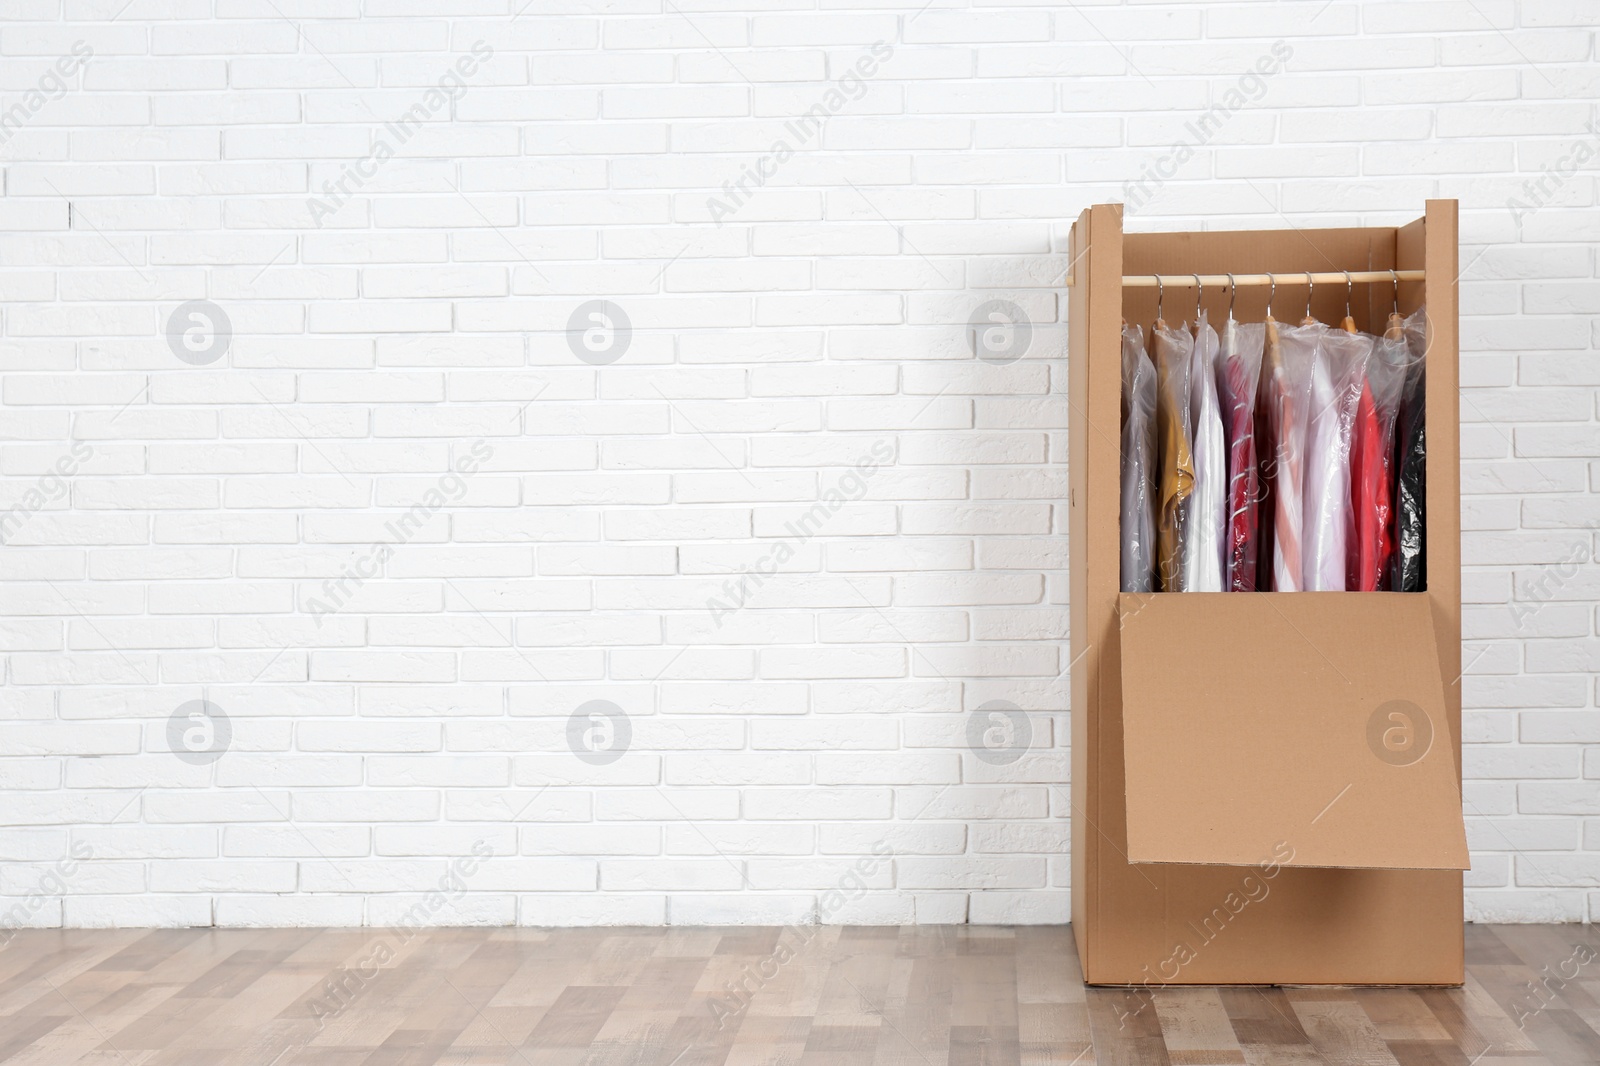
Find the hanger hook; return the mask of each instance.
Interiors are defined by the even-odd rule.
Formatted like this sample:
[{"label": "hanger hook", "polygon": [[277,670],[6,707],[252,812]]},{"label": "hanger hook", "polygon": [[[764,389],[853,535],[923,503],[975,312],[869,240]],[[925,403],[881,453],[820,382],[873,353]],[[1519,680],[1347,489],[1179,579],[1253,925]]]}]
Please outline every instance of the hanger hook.
[{"label": "hanger hook", "polygon": [[1314,278],[1312,272],[1306,272],[1306,276],[1308,287],[1307,301],[1305,313],[1305,317],[1311,318],[1311,305],[1314,292]]},{"label": "hanger hook", "polygon": [[1347,286],[1346,313],[1347,318],[1351,318],[1351,306],[1353,291],[1353,281],[1349,270],[1342,271],[1346,276]]},{"label": "hanger hook", "polygon": [[1399,315],[1398,304],[1398,284],[1399,284],[1397,272],[1392,267],[1389,271],[1391,275],[1393,283],[1393,314]]},{"label": "hanger hook", "polygon": [[1202,309],[1201,305],[1203,298],[1203,282],[1199,273],[1190,275],[1195,279],[1197,287],[1197,296],[1196,315],[1197,321]]},{"label": "hanger hook", "polygon": [[1270,284],[1269,297],[1266,310],[1268,317],[1271,317],[1272,308],[1275,297],[1276,284],[1275,275],[1268,271],[1267,275]]},{"label": "hanger hook", "polygon": [[1158,302],[1156,310],[1156,317],[1158,320],[1163,317],[1162,312],[1164,297],[1164,289],[1161,275],[1154,274],[1158,289]]},{"label": "hanger hook", "polygon": [[1237,287],[1232,272],[1228,273],[1230,298],[1229,305],[1229,318],[1232,319],[1234,315],[1234,302],[1236,298]]}]

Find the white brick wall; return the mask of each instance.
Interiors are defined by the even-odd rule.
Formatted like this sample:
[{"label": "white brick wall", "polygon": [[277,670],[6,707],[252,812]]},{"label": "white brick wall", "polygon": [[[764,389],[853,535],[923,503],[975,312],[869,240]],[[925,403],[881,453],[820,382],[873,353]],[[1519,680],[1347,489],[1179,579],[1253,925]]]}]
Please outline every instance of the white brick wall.
[{"label": "white brick wall", "polygon": [[[1388,224],[1415,217],[1427,195],[1462,199],[1468,819],[1474,854],[1468,912],[1499,921],[1600,918],[1600,743],[1594,481],[1600,477],[1595,97],[1600,93],[1593,0],[905,6],[615,0],[11,0],[0,24],[0,399],[4,687],[0,733],[0,925],[379,923],[398,920],[476,846],[489,857],[429,915],[438,922],[1063,921],[1068,909],[1063,243],[1072,217],[1194,151],[1129,217],[1136,229]],[[1026,358],[1006,366],[973,358],[964,324],[986,300],[1013,301],[1034,323]],[[1185,126],[1234,90],[1245,102],[1197,147]],[[633,332],[584,337],[591,300]],[[849,872],[876,848],[893,853],[856,887]]]}]

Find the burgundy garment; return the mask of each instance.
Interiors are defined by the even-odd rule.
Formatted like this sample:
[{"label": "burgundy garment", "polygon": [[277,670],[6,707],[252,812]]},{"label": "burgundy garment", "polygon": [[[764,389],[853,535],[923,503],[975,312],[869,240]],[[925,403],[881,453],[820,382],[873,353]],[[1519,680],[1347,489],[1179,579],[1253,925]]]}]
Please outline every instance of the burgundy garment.
[{"label": "burgundy garment", "polygon": [[1256,546],[1256,579],[1254,585],[1255,591],[1270,591],[1274,589],[1273,574],[1275,523],[1275,490],[1276,444],[1271,432],[1271,422],[1268,412],[1268,377],[1263,371],[1258,382],[1257,400],[1254,416],[1254,443],[1257,459],[1256,500],[1257,529]]},{"label": "burgundy garment", "polygon": [[[1226,546],[1227,586],[1230,591],[1249,592],[1257,589],[1257,555],[1260,493],[1255,436],[1256,413],[1253,405],[1246,406],[1229,404],[1226,411],[1228,422],[1226,428],[1229,444],[1229,521]],[[1227,360],[1224,368],[1229,396],[1245,396],[1250,384],[1246,379],[1247,370],[1243,359],[1236,356]]]}]

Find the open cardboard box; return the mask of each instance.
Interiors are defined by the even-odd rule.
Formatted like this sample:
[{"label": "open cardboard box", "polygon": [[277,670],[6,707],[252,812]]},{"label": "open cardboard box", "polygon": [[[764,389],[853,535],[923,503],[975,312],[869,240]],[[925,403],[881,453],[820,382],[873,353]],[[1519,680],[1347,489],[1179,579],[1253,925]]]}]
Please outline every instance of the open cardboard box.
[{"label": "open cardboard box", "polygon": [[[1403,228],[1123,234],[1118,204],[1088,208],[1073,228],[1070,351],[1073,925],[1086,977],[1091,984],[1296,983],[1459,984],[1463,981],[1462,877],[1468,862],[1460,799],[1460,641],[1455,202],[1429,200],[1425,217]],[[1428,305],[1428,591],[1421,593],[1120,593],[1120,324],[1154,320],[1156,290],[1122,287],[1123,274],[1280,273],[1273,309],[1280,321],[1299,321],[1309,296],[1295,272],[1388,269],[1425,269],[1426,281],[1400,285],[1400,311]],[[1391,286],[1357,286],[1350,309],[1362,329],[1378,333],[1395,297]],[[1240,321],[1260,321],[1269,292],[1204,292],[1212,322],[1220,322],[1232,298]],[[1318,319],[1336,324],[1345,312],[1346,286],[1318,286],[1308,301]],[[1193,317],[1196,292],[1167,290],[1163,310],[1169,322]]]}]

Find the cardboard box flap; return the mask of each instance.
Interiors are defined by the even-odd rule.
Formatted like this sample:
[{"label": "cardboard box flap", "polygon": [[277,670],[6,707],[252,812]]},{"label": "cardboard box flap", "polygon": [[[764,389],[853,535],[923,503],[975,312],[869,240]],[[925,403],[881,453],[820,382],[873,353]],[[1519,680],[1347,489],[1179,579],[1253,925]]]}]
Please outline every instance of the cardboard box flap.
[{"label": "cardboard box flap", "polygon": [[1456,764],[1428,595],[1391,593],[1119,594],[1128,851],[1129,861],[1256,865],[1292,849],[1294,866],[1433,869],[1464,869],[1469,866]]}]

